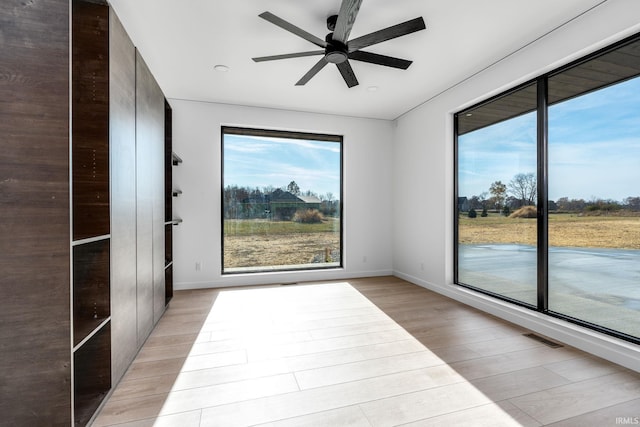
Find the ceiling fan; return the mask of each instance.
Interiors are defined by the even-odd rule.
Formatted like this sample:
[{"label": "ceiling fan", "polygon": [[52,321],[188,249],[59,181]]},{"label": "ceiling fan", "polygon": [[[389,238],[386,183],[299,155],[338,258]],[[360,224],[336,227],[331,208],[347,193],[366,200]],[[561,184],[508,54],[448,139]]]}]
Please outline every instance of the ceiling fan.
[{"label": "ceiling fan", "polygon": [[258,16],[324,49],[311,51],[251,58],[256,62],[268,61],[310,56],[324,55],[295,85],[304,85],[329,63],[335,63],[349,89],[359,84],[349,60],[354,60],[401,69],[407,69],[413,61],[368,52],[360,50],[369,46],[425,29],[426,27],[422,17],[417,18],[362,36],[352,40],[348,40],[352,28],[356,19],[362,0],[343,0],[338,14],[327,17],[327,28],[331,31],[323,40],[309,33],[269,12],[264,12]]}]

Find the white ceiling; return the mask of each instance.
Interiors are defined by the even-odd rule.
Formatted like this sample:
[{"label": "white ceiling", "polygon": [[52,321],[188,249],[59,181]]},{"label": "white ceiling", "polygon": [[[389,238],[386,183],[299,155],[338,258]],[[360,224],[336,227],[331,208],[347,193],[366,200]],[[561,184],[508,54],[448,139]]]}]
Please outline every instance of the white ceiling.
[{"label": "white ceiling", "polygon": [[[326,17],[338,12],[341,0],[109,0],[168,98],[224,103],[383,119],[394,119],[441,92],[492,64],[604,1],[600,0],[398,0],[364,0],[351,34],[350,39],[420,16],[424,18],[428,29],[368,47],[367,51],[415,61],[406,71],[354,61],[350,62],[361,85],[348,89],[335,66],[329,64],[305,86],[294,85],[318,60],[319,56],[255,63],[252,57],[316,50],[316,46],[258,17],[261,12],[268,11],[323,39],[327,32]],[[227,73],[213,71],[218,63],[230,67]],[[378,91],[368,91],[371,86],[377,87]]]}]

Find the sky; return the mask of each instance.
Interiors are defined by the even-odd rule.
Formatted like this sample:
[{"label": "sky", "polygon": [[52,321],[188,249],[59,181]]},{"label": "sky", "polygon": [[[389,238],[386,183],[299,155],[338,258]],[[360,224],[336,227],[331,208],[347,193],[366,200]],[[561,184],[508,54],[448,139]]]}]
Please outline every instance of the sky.
[{"label": "sky", "polygon": [[224,186],[232,185],[262,189],[269,186],[277,188],[286,187],[291,181],[295,181],[302,192],[311,191],[319,195],[333,194],[333,199],[340,199],[340,144],[335,142],[237,135],[226,134],[224,138]]},{"label": "sky", "polygon": [[[610,199],[621,201],[630,196],[640,196],[640,96],[640,77],[554,105],[549,108],[549,200],[556,200],[561,197],[589,200],[600,199]],[[536,117],[534,112],[463,135],[459,139],[459,195],[469,197],[487,192],[492,182],[500,180],[506,185],[517,173],[536,173]]]}]

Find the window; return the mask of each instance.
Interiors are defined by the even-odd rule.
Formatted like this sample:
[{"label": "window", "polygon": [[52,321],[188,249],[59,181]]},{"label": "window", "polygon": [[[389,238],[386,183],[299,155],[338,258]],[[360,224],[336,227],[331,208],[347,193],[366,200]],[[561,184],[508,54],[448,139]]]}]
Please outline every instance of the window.
[{"label": "window", "polygon": [[342,266],[342,137],[338,136],[228,127],[222,127],[223,184],[222,199],[222,274],[274,271],[338,268]]},{"label": "window", "polygon": [[[528,304],[536,304],[536,256],[537,240],[536,217],[537,164],[536,159],[536,84],[518,90],[464,113],[458,120],[458,282]],[[523,106],[514,114],[513,104]]]},{"label": "window", "polygon": [[640,336],[640,202],[640,78],[630,80],[573,98],[551,106],[549,110],[549,197],[556,202],[549,214],[549,310],[635,336]]},{"label": "window", "polygon": [[638,282],[640,267],[640,160],[640,36],[635,36],[539,78],[533,82],[456,114],[456,160],[455,279],[456,283],[634,342],[640,343],[640,289]]}]

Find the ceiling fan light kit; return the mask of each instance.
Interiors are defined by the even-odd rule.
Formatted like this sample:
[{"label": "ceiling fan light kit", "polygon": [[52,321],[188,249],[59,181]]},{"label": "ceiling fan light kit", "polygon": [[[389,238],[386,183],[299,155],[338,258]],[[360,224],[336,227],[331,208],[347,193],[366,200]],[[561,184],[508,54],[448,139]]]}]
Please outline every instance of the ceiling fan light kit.
[{"label": "ceiling fan light kit", "polygon": [[379,30],[352,40],[348,40],[352,28],[357,16],[362,0],[343,0],[338,15],[332,15],[327,18],[327,28],[331,31],[323,40],[309,33],[269,12],[264,12],[258,16],[298,36],[323,49],[319,50],[251,58],[256,62],[260,62],[311,56],[323,56],[295,85],[299,86],[304,85],[329,63],[336,65],[346,84],[350,88],[359,84],[351,66],[349,60],[353,60],[400,69],[407,69],[413,61],[372,53],[360,49],[422,30],[426,28],[423,18],[419,17],[396,25]]}]

